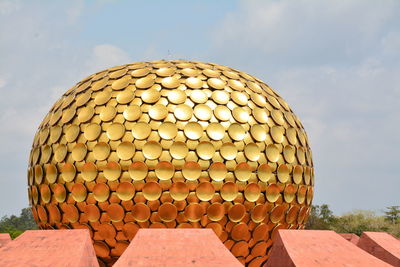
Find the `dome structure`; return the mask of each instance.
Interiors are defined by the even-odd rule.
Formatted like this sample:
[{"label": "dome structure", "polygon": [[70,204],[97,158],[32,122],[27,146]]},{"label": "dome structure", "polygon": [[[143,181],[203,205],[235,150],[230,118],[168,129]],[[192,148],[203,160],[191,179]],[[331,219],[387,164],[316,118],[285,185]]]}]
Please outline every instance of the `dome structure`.
[{"label": "dome structure", "polygon": [[29,161],[28,180],[28,191],[34,217],[41,229],[85,228],[90,231],[97,256],[106,265],[112,264],[123,252],[140,228],[212,228],[223,243],[246,266],[259,266],[267,260],[274,236],[280,228],[302,229],[310,212],[313,195],[314,173],[311,151],[303,126],[286,102],[266,84],[255,77],[228,67],[215,64],[177,60],[132,63],[103,70],[86,78],[67,91],[53,106],[40,125],[34,139]]}]

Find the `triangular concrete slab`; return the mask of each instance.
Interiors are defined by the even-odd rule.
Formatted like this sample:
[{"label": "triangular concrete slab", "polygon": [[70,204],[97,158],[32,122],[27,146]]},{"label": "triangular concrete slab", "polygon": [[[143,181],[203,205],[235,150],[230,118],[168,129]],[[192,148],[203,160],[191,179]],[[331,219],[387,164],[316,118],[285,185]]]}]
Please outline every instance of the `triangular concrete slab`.
[{"label": "triangular concrete slab", "polygon": [[387,267],[391,266],[384,262],[359,248],[336,233],[332,231],[318,230],[279,230],[274,241],[270,257],[267,262],[266,266],[271,267],[318,267],[322,266],[327,267],[348,266],[359,267]]},{"label": "triangular concrete slab", "polygon": [[9,242],[11,241],[11,238],[9,234],[7,233],[0,233],[0,248],[4,246]]},{"label": "triangular concrete slab", "polygon": [[0,248],[0,266],[5,267],[25,266],[52,267],[56,266],[71,267],[79,266],[80,267],[99,267],[98,263],[88,230],[78,229],[74,230],[39,230],[27,231],[14,240],[9,242],[4,246]]},{"label": "triangular concrete slab", "polygon": [[187,267],[192,266],[211,267],[241,267],[243,266],[230,252],[222,243],[211,229],[140,229],[123,254],[114,265],[114,267],[126,267],[130,266],[141,267],[163,266],[164,267]]},{"label": "triangular concrete slab", "polygon": [[358,246],[367,252],[384,261],[396,267],[400,267],[400,240],[389,234],[384,232],[364,232],[361,236],[359,241]]}]

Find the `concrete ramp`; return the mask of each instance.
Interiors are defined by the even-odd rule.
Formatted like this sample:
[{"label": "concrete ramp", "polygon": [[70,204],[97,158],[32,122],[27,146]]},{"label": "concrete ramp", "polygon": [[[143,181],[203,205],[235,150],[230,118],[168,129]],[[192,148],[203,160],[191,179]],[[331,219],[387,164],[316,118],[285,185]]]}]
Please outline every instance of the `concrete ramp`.
[{"label": "concrete ramp", "polygon": [[355,245],[357,245],[360,238],[356,235],[351,233],[337,233],[341,236],[347,240]]},{"label": "concrete ramp", "polygon": [[187,267],[191,266],[212,267],[244,267],[230,252],[222,243],[211,229],[140,229],[123,254],[114,265],[114,267],[124,267],[128,266],[143,267],[157,267],[161,266],[166,267]]},{"label": "concrete ramp", "polygon": [[9,242],[0,248],[0,266],[5,267],[25,266],[52,267],[56,266],[71,267],[97,267],[99,266],[88,230],[80,230],[34,230],[25,232],[14,240]]},{"label": "concrete ramp", "polygon": [[11,238],[9,234],[7,233],[0,233],[0,248],[7,244],[7,243],[11,241]]},{"label": "concrete ramp", "polygon": [[390,265],[359,248],[352,243],[348,241],[338,234],[332,231],[312,230],[279,230],[278,234],[276,235],[270,257],[266,265],[270,267],[312,267],[316,266],[333,267],[345,266],[350,267],[389,267]]},{"label": "concrete ramp", "polygon": [[367,252],[384,261],[396,267],[400,267],[400,240],[389,234],[384,232],[364,232],[361,236],[359,241],[358,246]]}]

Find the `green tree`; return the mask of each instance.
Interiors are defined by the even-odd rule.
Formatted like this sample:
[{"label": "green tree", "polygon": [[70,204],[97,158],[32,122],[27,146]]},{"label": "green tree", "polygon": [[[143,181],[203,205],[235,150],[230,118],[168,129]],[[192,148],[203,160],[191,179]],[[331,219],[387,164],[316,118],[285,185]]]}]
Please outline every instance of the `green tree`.
[{"label": "green tree", "polygon": [[30,208],[25,208],[21,210],[21,212],[20,216],[10,215],[12,216],[3,216],[0,220],[0,232],[5,232],[9,233],[12,238],[15,238],[26,230],[38,229],[37,228],[37,226],[33,218],[32,213]]},{"label": "green tree", "polygon": [[332,212],[327,204],[324,204],[320,205],[313,205],[312,208],[311,212],[306,224],[306,229],[322,230],[326,230],[331,229],[331,227],[335,222],[336,219]]},{"label": "green tree", "polygon": [[312,206],[312,210],[306,224],[306,229],[323,230],[332,230],[341,233],[353,233],[360,236],[362,233],[367,231],[378,232],[387,232],[395,236],[400,237],[400,228],[398,206],[387,207],[389,211],[385,212],[385,216],[378,216],[373,211],[365,210],[355,210],[340,216],[335,216],[326,204],[321,205],[316,205]]},{"label": "green tree", "polygon": [[382,231],[386,232],[389,228],[388,225],[383,216],[377,216],[373,211],[363,210],[355,210],[355,211],[347,213],[337,218],[336,222],[331,229],[339,233],[353,233],[360,236],[363,232],[369,231],[378,232]]},{"label": "green tree", "polygon": [[384,212],[385,214],[385,219],[394,224],[400,223],[400,206],[390,206],[386,208],[388,210]]}]

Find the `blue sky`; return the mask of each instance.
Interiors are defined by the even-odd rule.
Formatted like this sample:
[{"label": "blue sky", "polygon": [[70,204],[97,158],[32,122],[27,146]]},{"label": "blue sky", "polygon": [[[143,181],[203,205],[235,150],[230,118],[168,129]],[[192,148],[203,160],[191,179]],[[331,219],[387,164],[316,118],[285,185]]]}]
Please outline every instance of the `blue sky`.
[{"label": "blue sky", "polygon": [[267,83],[285,98],[303,122],[310,138],[316,171],[315,204],[327,203],[338,214],[356,209],[382,210],[386,206],[400,204],[399,142],[400,128],[400,2],[387,0],[379,1],[360,0],[342,1],[295,0],[269,1],[81,1],[0,1],[0,215],[18,213],[20,209],[27,206],[26,179],[27,160],[32,140],[38,125],[54,101],[65,91],[87,75],[105,68],[136,61],[181,58],[222,64],[253,74]]}]

